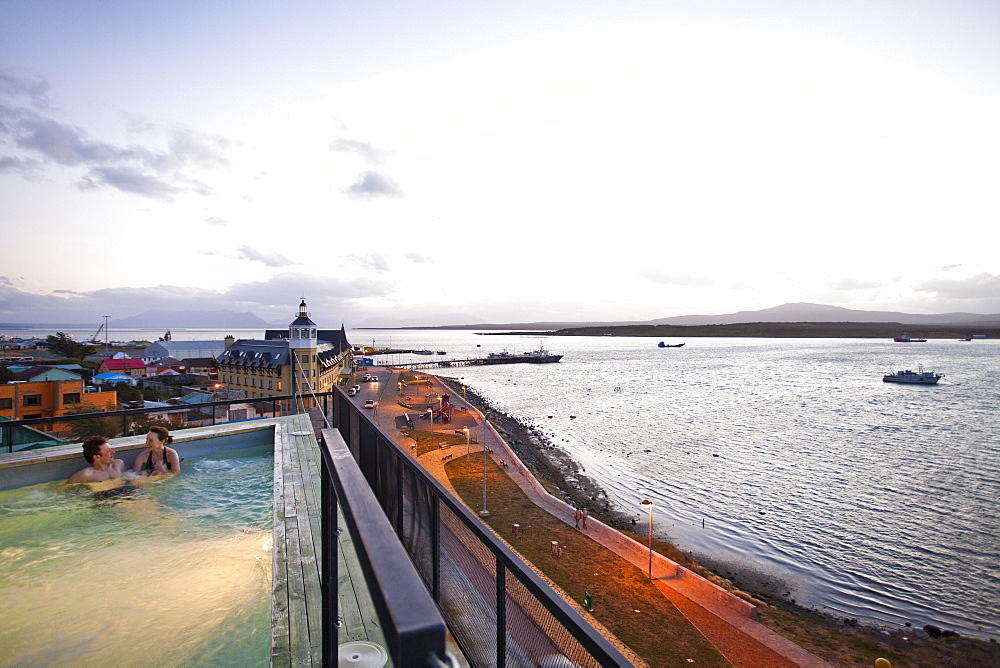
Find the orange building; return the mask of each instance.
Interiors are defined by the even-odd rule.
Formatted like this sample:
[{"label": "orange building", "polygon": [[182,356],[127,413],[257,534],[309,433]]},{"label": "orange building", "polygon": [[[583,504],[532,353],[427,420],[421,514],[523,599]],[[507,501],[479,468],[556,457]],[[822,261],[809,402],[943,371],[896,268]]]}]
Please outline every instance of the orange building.
[{"label": "orange building", "polygon": [[[31,382],[19,381],[11,381],[0,386],[0,416],[13,420],[48,417],[58,417],[64,414],[75,405],[83,403],[92,404],[99,411],[117,410],[117,395],[116,391],[94,392],[87,392],[82,379]],[[41,427],[43,431],[52,431],[56,424],[48,424]]]}]

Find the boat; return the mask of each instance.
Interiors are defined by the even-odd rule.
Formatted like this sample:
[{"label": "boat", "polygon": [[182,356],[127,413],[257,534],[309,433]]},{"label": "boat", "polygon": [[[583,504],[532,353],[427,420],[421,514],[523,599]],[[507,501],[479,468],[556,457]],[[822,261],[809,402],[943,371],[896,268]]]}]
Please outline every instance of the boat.
[{"label": "boat", "polygon": [[912,338],[907,335],[905,333],[901,336],[893,338],[895,342],[926,342],[926,339],[916,338]]},{"label": "boat", "polygon": [[523,352],[522,354],[514,354],[507,351],[499,352],[489,353],[487,358],[483,359],[480,363],[487,364],[509,363],[518,362],[541,363],[559,362],[564,355],[556,355],[541,347],[536,350]]},{"label": "boat", "polygon": [[666,344],[666,343],[662,341],[658,343],[658,347],[663,348],[667,348],[682,347],[686,344],[682,343],[676,344]]},{"label": "boat", "polygon": [[424,355],[432,355],[435,353],[431,350],[413,350],[412,352],[413,354]]},{"label": "boat", "polygon": [[929,372],[925,372],[921,369],[916,372],[909,370],[903,370],[887,374],[883,376],[883,382],[889,382],[915,384],[923,384],[928,385],[937,384],[944,374]]}]

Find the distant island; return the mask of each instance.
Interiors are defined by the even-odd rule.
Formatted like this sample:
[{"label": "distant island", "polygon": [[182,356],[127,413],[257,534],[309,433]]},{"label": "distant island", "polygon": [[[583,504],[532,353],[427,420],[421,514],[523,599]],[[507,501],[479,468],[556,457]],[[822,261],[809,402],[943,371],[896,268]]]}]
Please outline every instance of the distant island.
[{"label": "distant island", "polygon": [[834,338],[852,337],[861,338],[893,338],[906,333],[924,338],[966,338],[974,334],[984,334],[990,338],[1000,338],[1000,314],[949,313],[943,314],[914,314],[886,311],[867,311],[810,303],[790,303],[767,309],[719,315],[696,315],[678,316],[642,321],[596,322],[562,322],[498,323],[450,326],[423,329],[502,330],[506,333],[593,336],[607,335],[676,337],[699,336]]},{"label": "distant island", "polygon": [[[606,327],[583,327],[565,328],[548,332],[554,336],[618,336],[672,338],[699,337],[814,338],[857,338],[892,339],[906,333],[912,336],[927,339],[964,339],[974,335],[983,335],[991,339],[1000,338],[1000,326],[976,327],[957,325],[926,325],[916,327],[899,323],[805,322],[757,322],[717,325],[627,325]],[[538,335],[537,330],[521,333]]]}]

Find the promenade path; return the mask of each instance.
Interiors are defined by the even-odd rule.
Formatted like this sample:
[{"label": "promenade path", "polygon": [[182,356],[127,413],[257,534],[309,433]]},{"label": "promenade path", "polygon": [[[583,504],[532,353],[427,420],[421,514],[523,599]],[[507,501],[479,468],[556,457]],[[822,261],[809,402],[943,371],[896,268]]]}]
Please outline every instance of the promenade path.
[{"label": "promenade path", "polygon": [[[654,552],[655,585],[733,666],[780,668],[784,666],[827,667],[832,665],[748,617],[746,603]],[[488,456],[498,463],[507,462],[507,473],[534,503],[568,525],[574,525],[574,508],[547,492],[477,409],[455,394],[433,375],[422,372],[420,376],[432,382],[430,387],[399,389],[399,372],[376,367],[381,382],[364,387],[356,399],[360,402],[373,397],[378,401],[375,416],[376,423],[405,448],[414,446],[402,428],[406,425],[405,414],[409,414],[418,429],[427,430],[431,428],[429,421],[419,418],[419,413],[399,405],[399,399],[410,396],[409,405],[421,405],[429,393],[447,393],[451,396],[452,418],[450,423],[442,425],[435,423],[434,428],[453,433],[467,427],[479,443],[467,446],[468,453],[481,453],[484,444],[488,449]],[[646,571],[649,557],[647,548],[591,516],[586,534],[630,563]],[[446,473],[440,452],[430,452],[418,458],[418,462],[459,500]],[[457,453],[462,455],[461,446],[455,446]]]}]

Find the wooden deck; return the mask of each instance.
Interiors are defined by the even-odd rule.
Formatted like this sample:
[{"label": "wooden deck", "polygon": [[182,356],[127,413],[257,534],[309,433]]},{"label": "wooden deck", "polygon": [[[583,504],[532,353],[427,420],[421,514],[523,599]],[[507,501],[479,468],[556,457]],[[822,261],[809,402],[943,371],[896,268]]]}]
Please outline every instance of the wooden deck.
[{"label": "wooden deck", "polygon": [[[319,566],[321,549],[320,510],[320,478],[319,447],[308,415],[298,415],[276,427],[274,469],[274,564],[272,598],[272,641],[271,664],[275,666],[322,666],[322,615]],[[338,537],[338,613],[341,621],[337,643],[363,641],[386,646],[349,533],[345,531]],[[339,526],[345,525],[338,512]]]}]

